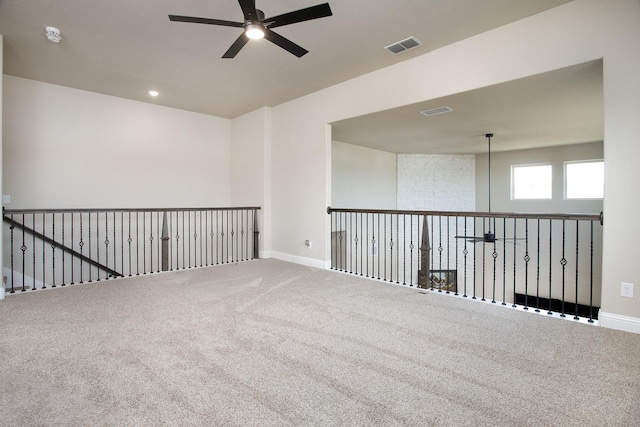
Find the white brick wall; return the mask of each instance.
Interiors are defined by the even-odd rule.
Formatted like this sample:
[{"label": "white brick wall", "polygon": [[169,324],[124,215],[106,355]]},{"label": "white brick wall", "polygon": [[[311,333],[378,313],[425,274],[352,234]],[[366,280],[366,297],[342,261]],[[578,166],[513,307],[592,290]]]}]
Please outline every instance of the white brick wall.
[{"label": "white brick wall", "polygon": [[[397,205],[399,210],[462,211],[475,211],[475,155],[438,155],[398,154],[397,159]],[[455,235],[474,235],[476,231],[471,223],[465,233],[463,220],[459,221],[456,226],[455,218],[450,219],[448,225],[446,218],[429,218],[431,246],[431,269],[457,269],[459,292],[463,293],[462,285],[464,281],[464,254],[465,242],[460,239],[455,239]],[[467,244],[467,282],[472,284],[473,260],[475,244]],[[419,252],[415,251],[414,266],[418,266]],[[413,267],[413,281],[417,282],[417,267]],[[405,248],[399,247],[401,258],[404,259]],[[416,237],[420,240],[421,226]]]},{"label": "white brick wall", "polygon": [[397,154],[397,208],[401,210],[437,210],[460,211],[475,211],[475,155],[432,155],[410,154]]}]

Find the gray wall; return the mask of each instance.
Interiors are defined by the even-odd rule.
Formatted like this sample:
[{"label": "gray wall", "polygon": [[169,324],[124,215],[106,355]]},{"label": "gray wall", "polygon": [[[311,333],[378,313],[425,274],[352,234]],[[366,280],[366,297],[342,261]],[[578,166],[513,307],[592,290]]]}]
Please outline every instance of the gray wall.
[{"label": "gray wall", "polygon": [[[603,142],[578,144],[547,148],[501,152],[491,152],[491,180],[492,212],[535,212],[558,213],[599,213],[603,208],[603,200],[564,200],[564,161],[603,159]],[[552,163],[553,195],[552,200],[511,200],[510,184],[511,165],[533,164]],[[487,154],[476,156],[476,211],[488,211],[488,159]]]}]

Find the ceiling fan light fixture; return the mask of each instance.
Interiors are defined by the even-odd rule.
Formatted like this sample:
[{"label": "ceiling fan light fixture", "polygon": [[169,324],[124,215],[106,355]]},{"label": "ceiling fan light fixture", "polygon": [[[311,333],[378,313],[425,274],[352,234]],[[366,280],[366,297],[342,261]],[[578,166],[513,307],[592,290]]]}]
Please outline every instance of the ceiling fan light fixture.
[{"label": "ceiling fan light fixture", "polygon": [[264,37],[264,27],[260,24],[255,23],[251,23],[245,26],[245,33],[248,38],[253,39],[260,39]]}]

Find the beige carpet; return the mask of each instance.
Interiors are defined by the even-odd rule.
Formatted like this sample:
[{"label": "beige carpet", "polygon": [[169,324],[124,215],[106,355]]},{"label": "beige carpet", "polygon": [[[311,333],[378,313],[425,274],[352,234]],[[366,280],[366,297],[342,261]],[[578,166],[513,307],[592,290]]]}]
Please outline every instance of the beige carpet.
[{"label": "beige carpet", "polygon": [[240,426],[366,425],[467,426],[495,425],[622,426],[640,425],[640,336],[526,313],[444,295],[271,260],[258,261],[96,283],[10,296],[0,303],[0,358],[0,426],[64,425],[77,426],[235,425]]}]

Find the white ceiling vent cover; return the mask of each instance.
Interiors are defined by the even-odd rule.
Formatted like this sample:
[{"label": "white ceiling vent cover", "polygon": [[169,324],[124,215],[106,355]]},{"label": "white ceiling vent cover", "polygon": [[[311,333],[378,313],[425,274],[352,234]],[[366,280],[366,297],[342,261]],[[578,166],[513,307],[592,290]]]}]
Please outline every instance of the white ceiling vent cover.
[{"label": "white ceiling vent cover", "polygon": [[420,113],[426,116],[431,116],[439,114],[448,113],[454,111],[450,107],[444,106],[440,107],[438,107],[421,111]]},{"label": "white ceiling vent cover", "polygon": [[397,54],[422,45],[422,43],[414,37],[410,37],[385,47],[385,49],[393,54]]}]

